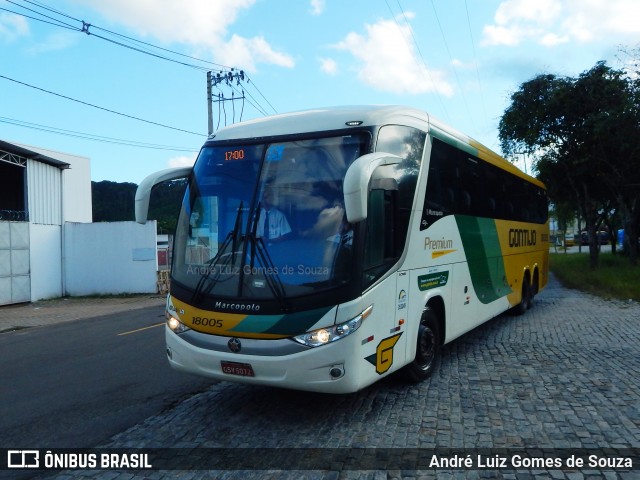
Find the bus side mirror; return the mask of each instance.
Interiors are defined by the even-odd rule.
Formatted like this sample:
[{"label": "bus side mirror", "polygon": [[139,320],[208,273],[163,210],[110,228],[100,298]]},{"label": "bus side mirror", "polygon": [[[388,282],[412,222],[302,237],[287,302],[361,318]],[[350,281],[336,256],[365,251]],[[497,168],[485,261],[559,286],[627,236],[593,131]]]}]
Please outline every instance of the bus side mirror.
[{"label": "bus side mirror", "polygon": [[178,167],[169,169],[162,170],[149,175],[141,182],[136,191],[135,200],[135,214],[136,222],[145,224],[147,220],[151,191],[154,186],[165,181],[173,180],[181,178],[186,178],[190,176],[192,171],[192,167]]},{"label": "bus side mirror", "polygon": [[364,155],[355,160],[346,173],[343,185],[343,189],[345,208],[348,223],[355,223],[367,219],[368,190],[369,183],[375,169],[382,165],[391,165],[400,163],[403,159],[398,156],[382,152],[378,152]]}]

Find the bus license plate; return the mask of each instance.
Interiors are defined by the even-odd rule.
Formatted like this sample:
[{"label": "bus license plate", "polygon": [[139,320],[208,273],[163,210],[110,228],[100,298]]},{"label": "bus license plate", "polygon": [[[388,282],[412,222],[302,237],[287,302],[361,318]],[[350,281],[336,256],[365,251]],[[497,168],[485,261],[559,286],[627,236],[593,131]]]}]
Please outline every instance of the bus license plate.
[{"label": "bus license plate", "polygon": [[252,367],[250,364],[234,362],[225,361],[221,361],[221,367],[223,373],[232,375],[254,377],[255,375]]}]

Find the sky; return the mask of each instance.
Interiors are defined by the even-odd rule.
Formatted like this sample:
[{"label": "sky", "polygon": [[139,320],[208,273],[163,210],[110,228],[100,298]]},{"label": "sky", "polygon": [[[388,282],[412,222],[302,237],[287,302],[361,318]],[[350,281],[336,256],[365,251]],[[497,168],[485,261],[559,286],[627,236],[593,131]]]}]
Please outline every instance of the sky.
[{"label": "sky", "polygon": [[[233,76],[233,87],[223,82],[212,89],[216,99],[223,94],[226,101],[213,103],[213,130],[241,120],[318,107],[366,104],[398,104],[420,108],[499,153],[498,124],[511,96],[523,82],[543,73],[576,77],[602,60],[619,69],[626,59],[620,48],[636,48],[640,42],[640,2],[633,0],[130,0],[0,0],[0,139],[91,158],[91,180],[139,183],[146,175],[165,168],[192,164],[208,132],[206,70]],[[520,160],[518,166],[531,169]]]}]

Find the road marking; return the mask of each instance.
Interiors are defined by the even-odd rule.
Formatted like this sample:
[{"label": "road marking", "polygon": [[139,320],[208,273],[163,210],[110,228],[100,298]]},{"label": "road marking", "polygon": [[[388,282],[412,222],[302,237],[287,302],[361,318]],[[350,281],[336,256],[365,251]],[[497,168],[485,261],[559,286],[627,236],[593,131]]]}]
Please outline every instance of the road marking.
[{"label": "road marking", "polygon": [[156,324],[131,331],[120,333],[116,335],[118,336],[122,336],[130,334],[139,332],[145,330],[153,328],[164,325],[166,323],[164,322]]}]

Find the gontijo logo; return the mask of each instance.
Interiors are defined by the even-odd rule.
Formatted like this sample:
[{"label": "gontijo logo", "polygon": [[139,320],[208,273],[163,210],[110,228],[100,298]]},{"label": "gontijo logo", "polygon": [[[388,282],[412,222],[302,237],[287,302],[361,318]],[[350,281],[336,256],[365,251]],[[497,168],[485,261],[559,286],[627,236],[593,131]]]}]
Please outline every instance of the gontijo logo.
[{"label": "gontijo logo", "polygon": [[510,229],[508,233],[509,242],[509,246],[512,247],[535,246],[537,242],[537,234],[536,230],[516,229]]}]

